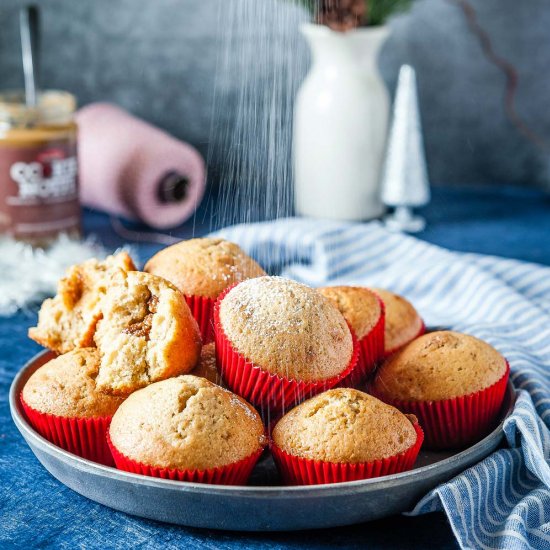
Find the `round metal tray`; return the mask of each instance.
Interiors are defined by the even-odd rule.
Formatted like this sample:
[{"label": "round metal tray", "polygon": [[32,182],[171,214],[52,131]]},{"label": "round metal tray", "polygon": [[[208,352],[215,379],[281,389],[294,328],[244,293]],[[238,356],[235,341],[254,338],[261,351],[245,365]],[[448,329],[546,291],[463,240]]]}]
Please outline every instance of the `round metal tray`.
[{"label": "round metal tray", "polygon": [[502,423],[512,410],[515,402],[515,391],[509,382],[499,424],[488,436],[468,449],[452,452],[421,452],[415,468],[411,471],[374,479],[326,485],[290,487],[276,486],[279,482],[275,467],[268,453],[261,459],[253,474],[249,485],[237,487],[180,482],[147,477],[124,472],[83,459],[65,451],[45,440],[29,425],[20,405],[19,395],[29,376],[52,357],[51,352],[42,352],[29,361],[14,379],[10,391],[10,409],[15,424],[38,459],[49,472],[62,483],[85,497],[115,509],[137,516],[192,527],[249,531],[272,531],[323,528],[359,523],[410,510],[420,497],[439,484],[446,481],[487,456],[499,446],[503,438]]}]

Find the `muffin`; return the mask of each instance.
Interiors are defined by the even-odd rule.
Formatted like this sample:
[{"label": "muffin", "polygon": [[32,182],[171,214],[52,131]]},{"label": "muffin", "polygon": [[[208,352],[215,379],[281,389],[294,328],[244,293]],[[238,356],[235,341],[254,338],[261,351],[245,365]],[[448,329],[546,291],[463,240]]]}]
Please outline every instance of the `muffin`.
[{"label": "muffin", "polygon": [[37,326],[29,329],[29,337],[44,346],[58,353],[65,353],[76,348],[93,346],[93,336],[97,322],[101,316],[100,305],[109,283],[111,276],[118,271],[132,271],[136,269],[129,255],[125,251],[107,258],[103,261],[92,259],[80,264],[70,267],[65,277],[60,280],[58,284],[57,295],[53,298],[45,300],[41,307]]},{"label": "muffin", "polygon": [[134,473],[184,481],[230,484],[245,484],[266,443],[263,424],[257,412],[241,398],[203,378],[185,375],[152,384],[132,394],[122,405],[114,416],[109,431],[109,442],[117,467]]},{"label": "muffin", "polygon": [[293,409],[279,420],[272,432],[271,450],[284,482],[292,485],[331,483],[376,477],[404,471],[413,467],[424,437],[415,417],[404,415],[396,409],[361,391],[350,388],[336,388],[323,393],[312,398]]},{"label": "muffin", "polygon": [[192,370],[199,360],[201,341],[198,327],[180,291],[166,280],[147,273],[121,271],[112,277],[101,307],[102,316],[97,325],[93,339],[100,353],[100,366],[96,381],[99,390],[110,394],[126,396],[136,390],[156,381],[187,373]]},{"label": "muffin", "polygon": [[290,407],[310,396],[332,387],[349,374],[357,366],[358,346],[344,318],[332,302],[313,289],[299,283],[279,277],[261,277],[242,282],[223,294],[217,302],[214,313],[216,346],[218,365],[229,388],[257,406],[275,411]]},{"label": "muffin", "polygon": [[386,402],[395,406],[404,412],[416,415],[426,434],[426,446],[435,449],[460,448],[483,437],[494,425],[503,400],[509,375],[507,360],[488,344],[472,336],[450,331],[427,333],[416,339],[389,358],[379,369],[371,387],[371,393]]},{"label": "muffin", "polygon": [[375,288],[371,289],[380,297],[384,304],[385,308],[385,353],[386,357],[390,355],[425,332],[425,326],[423,321],[414,307],[411,303],[401,296],[384,289]]},{"label": "muffin", "polygon": [[213,340],[212,313],[215,300],[226,289],[232,285],[247,279],[265,275],[263,269],[236,244],[219,238],[198,238],[180,242],[162,250],[152,257],[145,265],[144,271],[163,277],[173,283],[185,296],[188,304],[199,325],[204,344]]},{"label": "muffin", "polygon": [[213,383],[223,387],[224,383],[221,374],[218,369],[217,366],[215,351],[215,346],[214,342],[212,342],[203,346],[201,352],[199,361],[195,368],[189,373],[192,375],[205,378]]},{"label": "muffin", "polygon": [[114,464],[106,440],[106,432],[112,417],[124,398],[106,395],[98,391],[95,380],[99,370],[99,354],[96,348],[83,348],[74,350],[49,361],[34,372],[25,385],[21,394],[21,402],[27,417],[32,425],[42,436],[63,449],[87,459],[109,465]]},{"label": "muffin", "polygon": [[384,356],[384,336],[385,316],[384,307],[379,297],[365,287],[342,286],[318,288],[318,291],[334,303],[354,331],[359,343],[360,351],[358,365],[348,378],[342,381],[340,385],[345,386],[354,386],[363,383],[374,370],[377,364]]}]

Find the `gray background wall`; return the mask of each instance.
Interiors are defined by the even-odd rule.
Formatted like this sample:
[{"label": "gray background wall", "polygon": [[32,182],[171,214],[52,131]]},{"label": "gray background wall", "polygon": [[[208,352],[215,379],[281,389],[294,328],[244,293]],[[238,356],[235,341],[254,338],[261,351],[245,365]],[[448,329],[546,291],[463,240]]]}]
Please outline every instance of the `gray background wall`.
[{"label": "gray background wall", "polygon": [[[209,152],[212,175],[225,161],[237,126],[248,127],[238,118],[259,116],[241,107],[243,83],[254,82],[245,93],[258,95],[257,109],[266,109],[264,87],[272,87],[277,74],[285,75],[280,97],[282,106],[290,110],[292,94],[307,68],[308,54],[296,28],[305,14],[286,1],[265,0],[42,0],[44,33],[42,68],[43,82],[47,87],[67,89],[76,93],[81,104],[99,100],[114,101],[142,117],[195,144],[205,155]],[[471,0],[477,20],[490,39],[495,53],[506,61],[505,70],[516,72],[518,79],[514,106],[520,121],[513,123],[505,111],[506,73],[487,58],[459,2],[452,0],[416,0],[410,13],[392,19],[393,32],[380,57],[381,70],[390,87],[394,88],[398,67],[404,62],[412,63],[417,70],[428,163],[432,181],[439,183],[517,183],[550,187],[550,4],[545,0]],[[21,86],[22,82],[16,8],[21,0],[2,0],[0,11],[0,88]],[[256,3],[255,15],[245,7]]]}]

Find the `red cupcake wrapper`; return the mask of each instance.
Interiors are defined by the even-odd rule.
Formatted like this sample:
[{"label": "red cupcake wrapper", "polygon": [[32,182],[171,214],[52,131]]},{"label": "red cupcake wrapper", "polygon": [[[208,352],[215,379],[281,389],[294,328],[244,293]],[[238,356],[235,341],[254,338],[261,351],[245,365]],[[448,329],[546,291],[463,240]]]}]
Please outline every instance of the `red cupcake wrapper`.
[{"label": "red cupcake wrapper", "polygon": [[109,466],[113,466],[114,462],[106,440],[106,433],[113,417],[83,418],[68,418],[40,412],[29,406],[20,395],[20,400],[26,416],[33,428],[44,438],[67,451],[86,459]]},{"label": "red cupcake wrapper", "polygon": [[237,462],[225,466],[201,470],[197,469],[189,470],[182,470],[149,466],[129,458],[116,449],[107,432],[107,442],[109,446],[117,468],[120,470],[147,476],[180,481],[200,483],[231,485],[245,485],[257,461],[263,452],[263,448],[249,456]]},{"label": "red cupcake wrapper", "polygon": [[211,298],[199,296],[191,296],[185,295],[186,302],[199,326],[200,331],[203,344],[207,344],[214,340],[213,318],[212,317],[214,305],[216,300]]},{"label": "red cupcake wrapper", "polygon": [[411,469],[415,462],[422,444],[424,437],[422,429],[418,423],[413,424],[417,435],[417,439],[413,446],[399,454],[382,459],[359,463],[333,463],[325,461],[302,458],[290,454],[277,447],[272,441],[271,451],[282,478],[284,484],[291,485],[308,485],[334,483],[373,478],[403,472]]},{"label": "red cupcake wrapper", "polygon": [[375,370],[378,364],[384,357],[385,308],[381,299],[377,296],[380,306],[380,315],[374,327],[362,338],[358,341],[360,350],[357,366],[351,373],[338,383],[338,387],[355,387],[359,386],[365,382]]},{"label": "red cupcake wrapper", "polygon": [[334,387],[354,370],[357,364],[359,353],[359,346],[352,330],[353,352],[350,362],[343,372],[332,378],[319,381],[300,381],[283,377],[268,372],[257,366],[237,352],[229,341],[221,325],[219,313],[220,303],[231,288],[221,294],[214,308],[214,322],[216,353],[217,362],[224,380],[230,389],[260,409],[263,417],[275,415],[289,409],[308,398]]},{"label": "red cupcake wrapper", "polygon": [[426,331],[426,327],[423,321],[421,321],[421,325],[420,329],[416,335],[410,340],[406,342],[400,346],[389,350],[386,350],[384,354],[384,358],[388,358],[391,355],[398,351],[403,347],[409,343],[423,335]]},{"label": "red cupcake wrapper", "polygon": [[425,432],[425,447],[434,450],[461,448],[465,447],[481,439],[493,428],[504,398],[509,377],[510,370],[507,362],[506,373],[496,382],[487,388],[471,394],[450,399],[434,401],[409,401],[390,399],[375,392],[371,392],[374,396],[408,414],[413,414],[417,417]]}]

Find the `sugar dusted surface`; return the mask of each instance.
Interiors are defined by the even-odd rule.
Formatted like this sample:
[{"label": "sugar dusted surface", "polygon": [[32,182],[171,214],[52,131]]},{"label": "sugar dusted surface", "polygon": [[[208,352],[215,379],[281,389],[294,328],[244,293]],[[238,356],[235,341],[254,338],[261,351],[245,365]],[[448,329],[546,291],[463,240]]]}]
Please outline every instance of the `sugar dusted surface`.
[{"label": "sugar dusted surface", "polygon": [[254,364],[272,373],[289,378],[307,381],[328,379],[338,375],[347,368],[352,356],[353,346],[351,334],[343,316],[331,302],[316,291],[300,283],[279,277],[261,277],[243,282],[231,290],[223,299],[220,306],[220,319],[224,332],[235,349]]}]

